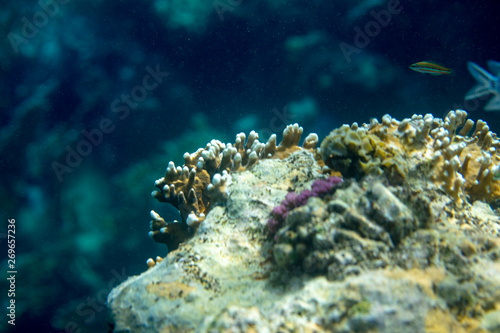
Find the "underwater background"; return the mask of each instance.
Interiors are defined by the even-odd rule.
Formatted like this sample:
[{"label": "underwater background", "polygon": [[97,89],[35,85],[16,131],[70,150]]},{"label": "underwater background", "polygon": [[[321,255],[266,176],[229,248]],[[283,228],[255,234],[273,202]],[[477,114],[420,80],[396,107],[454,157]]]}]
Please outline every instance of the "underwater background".
[{"label": "underwater background", "polygon": [[[500,61],[499,4],[492,1],[409,1],[353,0],[349,1],[219,0],[164,0],[110,1],[44,0],[38,1],[4,0],[0,18],[0,85],[1,219],[2,269],[8,278],[7,225],[15,219],[15,296],[6,296],[12,285],[5,277],[1,283],[3,313],[0,331],[37,332],[107,332],[106,298],[110,290],[128,277],[146,271],[146,259],[167,253],[167,249],[148,238],[150,209],[161,211],[164,218],[178,219],[178,211],[151,198],[150,193],[170,160],[182,165],[184,151],[194,151],[212,139],[231,141],[238,132],[257,131],[264,142],[271,133],[281,133],[287,124],[298,122],[308,132],[316,132],[321,138],[344,123],[362,122],[388,114],[399,119],[429,112],[441,118],[451,109],[465,109],[472,118],[486,120],[494,133],[500,130],[500,113],[482,110],[488,99],[464,101],[464,94],[477,83],[467,70],[468,60],[484,68],[488,59]],[[434,76],[413,71],[408,66],[420,61],[433,61],[453,70],[453,75]],[[15,299],[15,326],[7,323],[10,300]]]}]

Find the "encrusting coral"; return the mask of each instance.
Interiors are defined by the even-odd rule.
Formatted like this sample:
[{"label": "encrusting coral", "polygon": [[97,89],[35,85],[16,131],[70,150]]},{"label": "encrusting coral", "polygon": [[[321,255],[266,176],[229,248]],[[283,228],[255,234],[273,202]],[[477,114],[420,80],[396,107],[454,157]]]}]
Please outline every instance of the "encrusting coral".
[{"label": "encrusting coral", "polygon": [[276,146],[276,134],[271,135],[266,143],[259,142],[257,133],[253,130],[247,138],[243,132],[237,135],[234,144],[225,144],[217,140],[213,140],[202,148],[191,154],[185,152],[184,157],[185,165],[176,167],[172,161],[168,164],[165,176],[156,181],[155,186],[159,189],[152,192],[152,197],[162,202],[170,203],[180,211],[181,221],[167,222],[155,212],[151,210],[150,235],[155,241],[166,244],[169,250],[176,249],[179,244],[194,234],[198,227],[212,207],[216,204],[226,200],[225,186],[230,179],[229,173],[237,171],[244,171],[262,159],[277,158],[285,158],[295,151],[302,149],[315,150],[319,137],[315,134],[307,135],[301,148],[299,144],[303,130],[298,124],[288,126],[284,129],[282,141]]},{"label": "encrusting coral", "polygon": [[311,190],[305,190],[298,194],[294,192],[289,192],[279,206],[275,207],[272,212],[272,218],[270,218],[267,224],[268,231],[274,235],[286,219],[289,212],[293,209],[307,204],[308,199],[312,197],[322,197],[332,192],[335,187],[342,183],[342,178],[334,176],[332,176],[325,180],[321,179],[316,180],[311,186]]},{"label": "encrusting coral", "polygon": [[[362,182],[364,190],[355,182],[339,187],[332,187],[335,191],[329,190],[329,196],[312,196],[304,204],[290,207],[275,233],[273,248],[273,257],[278,266],[288,270],[294,267],[299,267],[310,274],[323,274],[332,280],[342,280],[347,275],[357,275],[363,270],[389,266],[391,252],[419,226],[425,226],[424,221],[417,221],[408,207],[385,186],[374,178],[369,178]],[[399,248],[398,254],[404,250]]]},{"label": "encrusting coral", "polygon": [[[289,192],[281,204],[273,209],[272,216],[267,225],[270,235],[274,236],[273,257],[278,266],[288,269],[297,265],[308,272],[326,274],[331,279],[343,278],[347,272],[358,272],[362,268],[384,267],[395,261],[388,253],[404,242],[411,242],[406,238],[414,232],[431,224],[429,206],[437,197],[435,190],[445,192],[457,208],[467,206],[466,212],[476,200],[496,203],[500,194],[499,181],[493,176],[498,172],[500,158],[497,152],[500,144],[495,133],[491,132],[484,121],[479,120],[474,131],[469,135],[475,123],[471,120],[466,120],[466,111],[459,110],[449,112],[445,120],[436,118],[431,115],[418,116],[398,121],[387,115],[382,118],[382,124],[375,119],[368,125],[345,125],[331,132],[322,142],[320,150],[323,159],[330,168],[341,171],[341,175],[358,179],[347,189],[330,187],[330,202],[325,202],[324,195],[314,195],[315,184],[326,180],[318,180],[312,184],[312,190],[305,190],[300,193]],[[459,211],[453,217],[460,221],[463,228],[478,228],[474,221]],[[479,227],[492,235],[500,235],[498,223],[483,223]],[[393,186],[403,186],[405,193],[400,193],[398,198],[381,180]],[[337,177],[330,177],[331,184],[340,185]],[[412,213],[411,206],[418,206],[419,214]],[[398,253],[407,250],[399,247]]]}]

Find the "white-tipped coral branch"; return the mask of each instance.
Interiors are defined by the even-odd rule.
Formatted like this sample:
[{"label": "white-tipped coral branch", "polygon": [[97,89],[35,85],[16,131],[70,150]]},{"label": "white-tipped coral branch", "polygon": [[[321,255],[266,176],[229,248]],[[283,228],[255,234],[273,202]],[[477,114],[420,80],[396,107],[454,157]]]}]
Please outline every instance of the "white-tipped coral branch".
[{"label": "white-tipped coral branch", "polygon": [[492,132],[484,121],[478,120],[471,136],[469,134],[474,126],[474,120],[466,120],[467,114],[464,110],[450,111],[444,119],[436,118],[429,114],[417,115],[398,121],[386,114],[382,119],[382,124],[375,120],[361,126],[355,123],[351,126],[345,125],[335,130],[322,142],[320,150],[326,165],[332,169],[340,171],[343,176],[359,178],[367,174],[385,175],[391,184],[402,184],[409,174],[419,174],[429,179],[446,192],[460,206],[465,198],[470,201],[479,200],[492,201],[500,196],[500,182],[495,179],[500,163],[499,147],[500,143],[496,134]]},{"label": "white-tipped coral branch", "polygon": [[276,142],[276,137],[274,133],[265,144],[258,141],[259,136],[255,131],[251,131],[248,137],[243,133],[237,134],[234,144],[229,143],[225,144],[217,140],[212,140],[206,146],[191,154],[186,152],[183,156],[185,164],[181,167],[169,162],[164,176],[155,182],[156,190],[152,192],[151,196],[161,202],[170,203],[179,210],[181,217],[181,222],[166,222],[156,213],[152,211],[151,215],[152,219],[150,235],[155,241],[167,244],[170,250],[177,248],[180,243],[194,234],[212,207],[219,202],[224,202],[227,198],[226,187],[231,181],[230,173],[244,170],[253,166],[261,159],[276,158],[285,158],[296,150],[307,149],[316,152],[316,146],[318,142],[318,137],[315,133],[307,136],[302,147],[298,146],[303,130],[298,124],[287,126],[283,132],[283,139],[277,147]]}]

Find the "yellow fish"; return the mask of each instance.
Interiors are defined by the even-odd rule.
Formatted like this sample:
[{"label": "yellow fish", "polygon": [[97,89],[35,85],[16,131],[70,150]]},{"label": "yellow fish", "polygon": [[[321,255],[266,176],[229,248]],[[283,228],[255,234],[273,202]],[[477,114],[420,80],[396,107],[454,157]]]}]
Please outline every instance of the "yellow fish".
[{"label": "yellow fish", "polygon": [[435,63],[427,61],[422,61],[411,65],[409,68],[413,70],[421,73],[425,73],[437,76],[438,75],[448,75],[452,74],[452,70],[444,67]]}]

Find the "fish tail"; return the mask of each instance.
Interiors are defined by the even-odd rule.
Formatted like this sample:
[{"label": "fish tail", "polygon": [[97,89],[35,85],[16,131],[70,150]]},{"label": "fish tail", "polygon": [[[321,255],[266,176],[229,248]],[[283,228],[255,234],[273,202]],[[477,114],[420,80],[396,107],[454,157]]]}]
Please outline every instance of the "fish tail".
[{"label": "fish tail", "polygon": [[493,111],[500,110],[500,95],[496,94],[486,105],[484,108],[485,111]]}]

